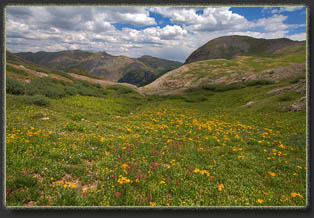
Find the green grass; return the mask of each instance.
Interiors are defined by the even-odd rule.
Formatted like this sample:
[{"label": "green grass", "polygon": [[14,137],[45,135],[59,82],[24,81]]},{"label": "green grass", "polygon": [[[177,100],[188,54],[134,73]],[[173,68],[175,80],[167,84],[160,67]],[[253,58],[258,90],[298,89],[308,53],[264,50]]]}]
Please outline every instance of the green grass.
[{"label": "green grass", "polygon": [[[221,92],[198,90],[182,95],[145,97],[121,87],[110,87],[103,91],[107,94],[103,97],[74,95],[58,99],[50,99],[50,105],[40,106],[23,103],[20,96],[7,94],[6,103],[6,206],[23,206],[27,205],[40,206],[139,206],[306,206],[306,112],[287,113],[281,110],[282,105],[290,104],[298,99],[299,95],[293,94],[293,99],[280,101],[276,95],[265,96],[266,92],[278,86],[278,83],[269,85],[253,86]],[[250,107],[242,107],[249,101],[257,102]]]}]

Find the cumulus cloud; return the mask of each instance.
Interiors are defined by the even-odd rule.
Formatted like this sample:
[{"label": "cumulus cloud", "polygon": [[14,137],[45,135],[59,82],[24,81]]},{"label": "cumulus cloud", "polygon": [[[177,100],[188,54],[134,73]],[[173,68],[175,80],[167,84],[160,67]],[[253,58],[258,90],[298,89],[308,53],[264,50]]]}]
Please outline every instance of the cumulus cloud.
[{"label": "cumulus cloud", "polygon": [[200,8],[191,8],[169,7],[156,7],[151,9],[152,12],[158,13],[170,18],[173,23],[181,24],[182,25],[187,26],[187,30],[194,32],[197,31],[213,31],[226,29],[233,28],[239,29],[248,24],[248,21],[244,17],[229,10],[229,7],[214,7],[202,8],[203,10],[202,14],[197,13]]}]

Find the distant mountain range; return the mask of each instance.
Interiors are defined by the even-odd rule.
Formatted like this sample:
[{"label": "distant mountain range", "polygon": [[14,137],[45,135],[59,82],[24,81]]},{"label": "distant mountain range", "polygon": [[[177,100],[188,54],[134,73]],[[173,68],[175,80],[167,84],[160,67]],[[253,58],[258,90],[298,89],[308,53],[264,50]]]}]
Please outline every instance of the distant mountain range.
[{"label": "distant mountain range", "polygon": [[218,83],[222,82],[229,83],[233,81],[244,80],[248,77],[252,77],[263,78],[272,69],[277,72],[279,77],[284,73],[279,70],[283,67],[295,66],[303,72],[305,68],[306,58],[306,45],[305,41],[294,41],[286,38],[272,39],[261,39],[245,36],[234,35],[221,37],[211,40],[193,52],[186,60],[184,64],[177,62],[145,55],[139,58],[131,58],[124,56],[114,56],[104,52],[90,52],[77,50],[54,52],[28,52],[12,53],[7,50],[7,59],[27,65],[33,63],[45,68],[60,70],[74,73],[82,71],[81,75],[89,75],[111,82],[127,83],[142,87],[143,92],[154,93],[167,93],[176,90],[183,90],[197,85],[203,83]]},{"label": "distant mountain range", "polygon": [[30,52],[26,52],[14,53],[15,56],[19,57],[43,67],[60,70],[67,72],[75,69],[87,71],[92,75],[96,76],[104,80],[114,82],[123,82],[141,86],[148,84],[165,73],[182,65],[180,62],[157,58],[150,56],[143,56],[139,58],[131,58],[124,56],[114,56],[104,52],[90,52],[78,50],[70,50],[72,51],[48,52],[43,52],[43,51],[34,53]]}]

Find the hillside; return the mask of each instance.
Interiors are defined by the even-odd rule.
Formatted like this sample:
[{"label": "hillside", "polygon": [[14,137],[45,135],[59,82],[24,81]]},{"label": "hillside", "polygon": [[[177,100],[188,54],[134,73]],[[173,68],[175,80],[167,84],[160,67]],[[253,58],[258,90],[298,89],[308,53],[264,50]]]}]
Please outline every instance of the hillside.
[{"label": "hillside", "polygon": [[239,56],[270,57],[278,55],[283,54],[283,50],[290,47],[294,47],[305,46],[305,42],[293,41],[289,39],[284,38],[274,39],[259,39],[247,36],[231,35],[233,36],[227,36],[221,37],[211,40],[196,50],[186,59],[185,64],[191,63],[197,61],[213,59],[231,59]]},{"label": "hillside", "polygon": [[96,53],[78,50],[74,50],[72,51],[48,52],[35,52],[37,53],[25,52],[15,53],[15,55],[42,66],[63,71],[69,71],[75,69],[86,71],[93,75],[105,80],[113,82],[124,82],[133,84],[139,86],[146,85],[161,75],[181,65],[181,63],[173,61],[151,57],[131,58],[124,56],[114,56],[104,52],[96,52]]},{"label": "hillside", "polygon": [[[8,82],[7,85],[7,92],[16,92],[25,94],[30,96],[39,95],[56,98],[74,95],[77,94],[91,96],[101,96],[103,91],[102,89],[111,86],[124,86],[137,92],[139,92],[138,88],[134,85],[126,83],[119,83],[100,79],[83,71],[75,71],[66,72],[42,67],[29,61],[15,55],[8,50],[6,53],[6,77]],[[44,87],[46,83],[47,87]]]},{"label": "hillside", "polygon": [[[167,94],[184,92],[190,88],[205,84],[224,84],[239,83],[252,80],[269,80],[276,82],[292,79],[301,75],[305,78],[306,70],[306,47],[304,43],[300,43],[300,44],[288,47],[277,51],[277,55],[272,57],[264,56],[260,57],[252,56],[238,56],[232,59],[216,59],[197,61],[189,63],[167,73],[151,83],[141,88],[142,91],[148,94]],[[261,53],[267,54],[266,50]]]}]

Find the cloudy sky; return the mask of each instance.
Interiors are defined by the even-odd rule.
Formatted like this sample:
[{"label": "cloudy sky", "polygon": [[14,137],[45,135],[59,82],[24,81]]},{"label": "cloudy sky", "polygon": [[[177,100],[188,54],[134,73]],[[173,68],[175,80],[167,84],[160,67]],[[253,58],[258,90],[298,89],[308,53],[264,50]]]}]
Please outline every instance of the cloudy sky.
[{"label": "cloudy sky", "polygon": [[89,51],[104,51],[113,55],[124,55],[130,57],[138,57],[144,55],[151,55],[157,57],[180,61],[184,62],[190,53],[211,39],[226,35],[246,35],[258,38],[289,38],[293,40],[306,40],[306,8],[293,6],[283,7],[154,7],[111,7],[107,6],[101,7],[89,6],[49,6],[45,7],[29,6],[25,7],[7,6],[6,11],[6,43],[7,49],[13,52],[29,51],[33,52],[42,51],[50,51],[73,50],[77,49]]}]

